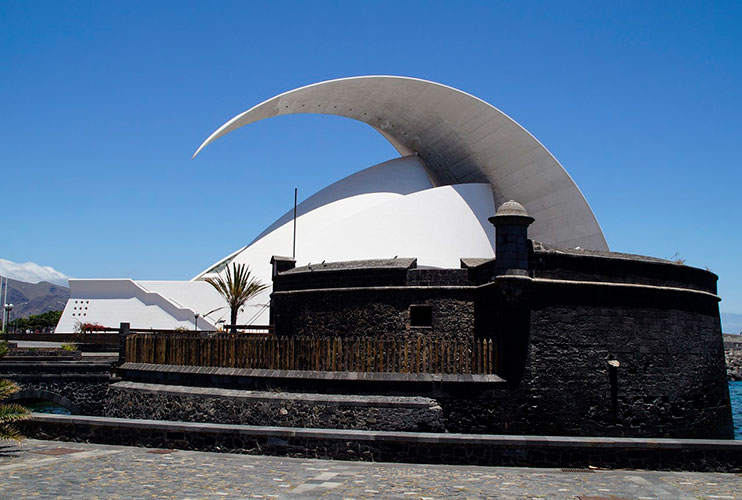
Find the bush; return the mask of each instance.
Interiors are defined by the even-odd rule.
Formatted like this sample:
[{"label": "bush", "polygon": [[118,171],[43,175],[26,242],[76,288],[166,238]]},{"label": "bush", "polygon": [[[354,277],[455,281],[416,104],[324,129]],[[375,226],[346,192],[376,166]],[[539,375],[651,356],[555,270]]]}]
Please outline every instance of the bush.
[{"label": "bush", "polygon": [[50,311],[45,313],[37,315],[32,315],[26,318],[16,318],[13,323],[16,330],[24,331],[29,330],[33,331],[38,330],[49,330],[55,328],[62,314],[62,311]]},{"label": "bush", "polygon": [[74,333],[78,334],[82,334],[98,332],[102,332],[106,329],[104,326],[97,323],[84,323],[77,321],[74,328]]}]

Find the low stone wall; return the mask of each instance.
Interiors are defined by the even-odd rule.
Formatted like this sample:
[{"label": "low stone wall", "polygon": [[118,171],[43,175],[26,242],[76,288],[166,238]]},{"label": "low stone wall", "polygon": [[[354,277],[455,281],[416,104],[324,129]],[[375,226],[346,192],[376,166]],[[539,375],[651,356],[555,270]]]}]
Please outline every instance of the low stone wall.
[{"label": "low stone wall", "polygon": [[364,396],[289,393],[279,392],[249,391],[123,382],[112,384],[109,391],[104,414],[112,417],[251,425],[271,425],[289,427],[406,431],[443,431],[442,411],[434,399],[419,397]]},{"label": "low stone wall", "polygon": [[1,361],[0,366],[0,378],[12,380],[20,386],[20,391],[11,396],[10,400],[35,399],[49,400],[62,405],[75,414],[92,415],[102,415],[104,403],[107,397],[111,378],[109,371],[110,364],[80,361]]},{"label": "low stone wall", "polygon": [[393,395],[441,397],[459,397],[466,395],[490,393],[507,384],[500,376],[489,374],[420,374],[357,372],[340,372],[252,369],[149,364],[127,362],[117,368],[117,372],[124,380],[145,383],[231,389],[295,392],[299,393]]},{"label": "low stone wall", "polygon": [[75,333],[62,333],[38,334],[34,333],[30,334],[16,334],[9,334],[9,339],[15,341],[53,342],[70,343],[94,343],[115,345],[118,341],[118,333],[88,333],[84,335]]},{"label": "low stone wall", "polygon": [[57,379],[53,377],[41,377],[25,376],[23,377],[13,377],[13,381],[19,385],[20,391],[12,395],[8,400],[48,400],[64,406],[74,414],[87,415],[102,415],[104,403],[107,399],[109,387],[109,377],[93,376]]},{"label": "low stone wall", "polygon": [[704,440],[594,438],[449,434],[264,427],[137,420],[34,414],[33,420],[20,423],[22,430],[27,436],[34,438],[167,448],[328,459],[500,466],[629,468],[731,472],[742,472],[742,441]]},{"label": "low stone wall", "polygon": [[19,348],[11,348],[7,354],[3,359],[6,361],[49,361],[72,360],[77,360],[81,359],[81,352],[77,351],[70,351],[59,348]]}]

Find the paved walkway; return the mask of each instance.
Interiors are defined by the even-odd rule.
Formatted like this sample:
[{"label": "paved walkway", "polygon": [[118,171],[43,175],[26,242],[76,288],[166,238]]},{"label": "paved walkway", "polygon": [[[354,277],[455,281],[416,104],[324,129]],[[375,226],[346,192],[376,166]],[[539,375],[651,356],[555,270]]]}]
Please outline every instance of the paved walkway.
[{"label": "paved walkway", "polygon": [[0,443],[0,498],[131,499],[153,498],[198,499],[251,499],[255,498],[330,499],[394,498],[403,499],[494,498],[511,499],[533,498],[566,499],[628,498],[635,499],[742,499],[742,474],[624,471],[565,472],[559,469],[543,469],[346,462],[167,450],[49,441],[26,440],[21,448],[6,442]]}]

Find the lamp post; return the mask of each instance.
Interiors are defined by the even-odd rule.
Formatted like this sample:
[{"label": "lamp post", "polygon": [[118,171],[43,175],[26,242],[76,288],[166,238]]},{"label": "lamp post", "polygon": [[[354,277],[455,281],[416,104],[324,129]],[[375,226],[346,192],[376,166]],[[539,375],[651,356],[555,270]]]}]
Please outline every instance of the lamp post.
[{"label": "lamp post", "polygon": [[7,302],[4,306],[5,313],[6,317],[7,318],[5,323],[6,327],[6,337],[9,337],[10,319],[10,314],[13,308],[13,304],[8,304]]},{"label": "lamp post", "polygon": [[195,320],[195,324],[194,331],[197,331],[198,329],[198,319],[200,315],[199,313],[195,313],[194,316]]}]

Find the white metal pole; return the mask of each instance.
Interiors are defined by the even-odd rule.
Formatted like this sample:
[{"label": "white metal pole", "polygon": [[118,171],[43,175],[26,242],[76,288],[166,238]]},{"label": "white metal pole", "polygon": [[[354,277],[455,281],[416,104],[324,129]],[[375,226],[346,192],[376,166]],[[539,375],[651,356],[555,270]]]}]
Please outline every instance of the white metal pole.
[{"label": "white metal pole", "polygon": [[[7,295],[6,293],[5,300],[3,300],[2,309],[2,331],[6,330],[5,329],[5,319],[6,315],[5,308],[5,303],[7,299]],[[0,297],[2,296],[3,290],[3,278],[4,277],[0,276]],[[7,287],[7,277],[5,280]]]},{"label": "white metal pole", "polygon": [[5,277],[4,299],[3,302],[3,331],[5,331],[7,323],[9,320],[9,312],[6,308],[7,302],[7,297],[9,284],[8,281],[8,277]]},{"label": "white metal pole", "polygon": [[293,243],[292,258],[296,259],[296,228],[297,210],[297,206],[298,188],[295,188],[293,219]]}]

